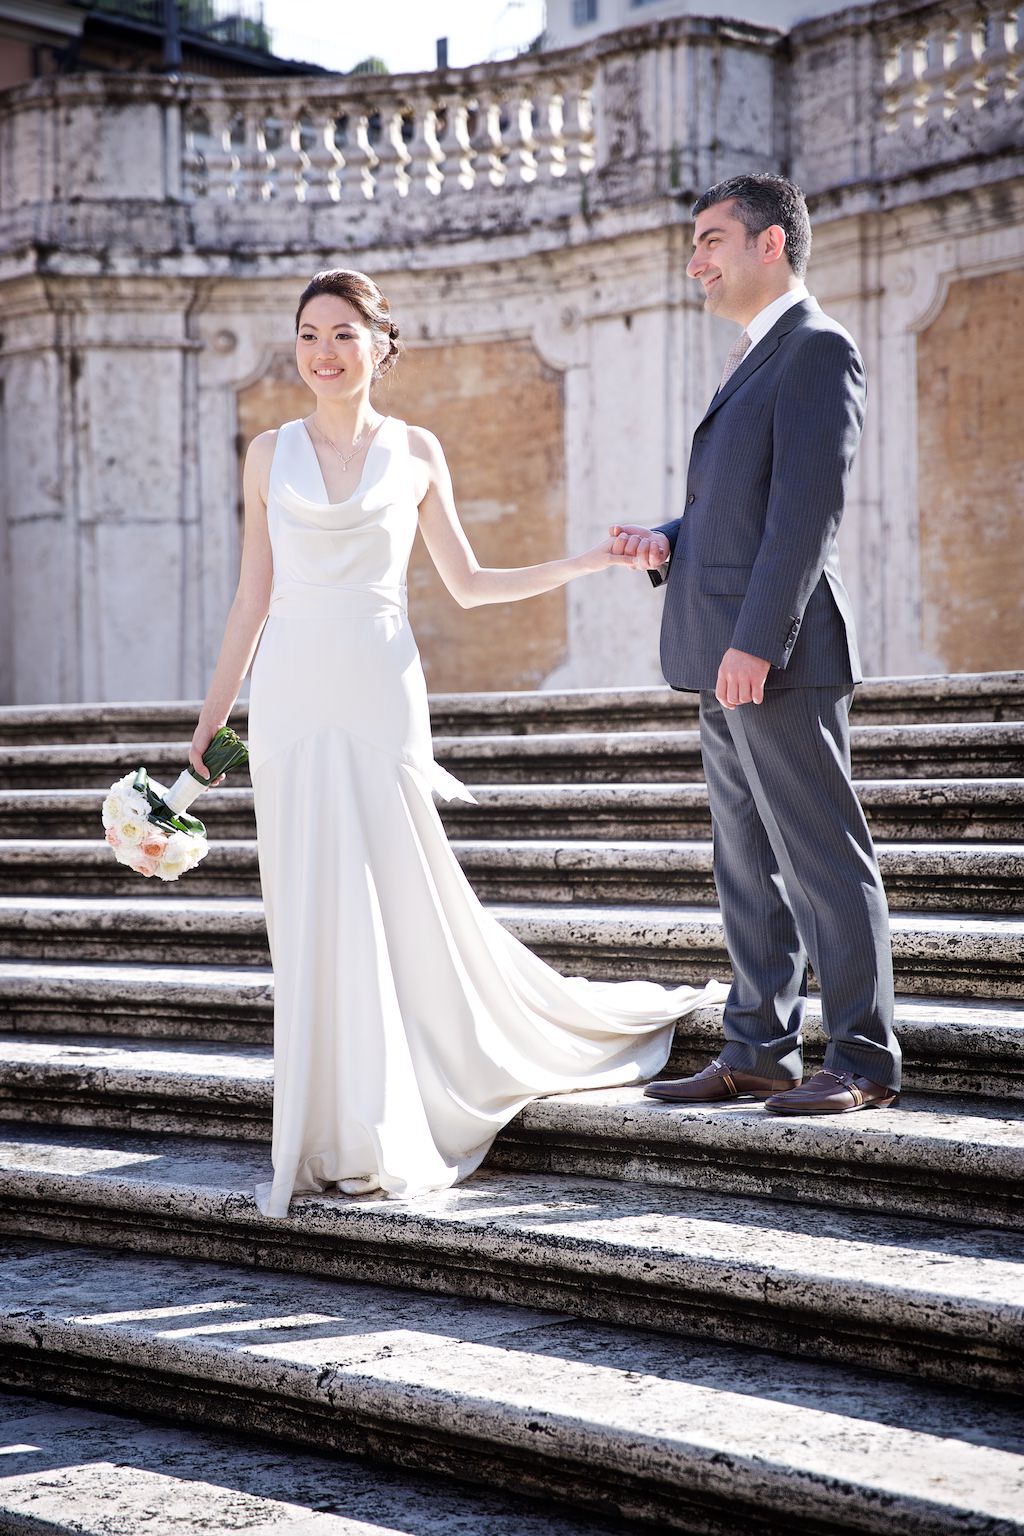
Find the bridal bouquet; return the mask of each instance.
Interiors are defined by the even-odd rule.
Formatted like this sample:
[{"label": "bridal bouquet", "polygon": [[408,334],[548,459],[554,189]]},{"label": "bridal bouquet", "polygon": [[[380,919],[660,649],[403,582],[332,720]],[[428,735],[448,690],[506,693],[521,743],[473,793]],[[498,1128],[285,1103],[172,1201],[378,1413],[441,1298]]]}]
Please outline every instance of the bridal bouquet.
[{"label": "bridal bouquet", "polygon": [[150,776],[144,766],[118,780],[111,787],[103,802],[102,817],[106,840],[118,861],[146,876],[171,881],[196,866],[208,851],[206,828],[200,819],[184,814],[190,804],[223,773],[248,761],[247,747],[231,728],[224,726],[217,731],[201,760],[209,770],[209,777],[203,781],[189,765],[167,790]]}]

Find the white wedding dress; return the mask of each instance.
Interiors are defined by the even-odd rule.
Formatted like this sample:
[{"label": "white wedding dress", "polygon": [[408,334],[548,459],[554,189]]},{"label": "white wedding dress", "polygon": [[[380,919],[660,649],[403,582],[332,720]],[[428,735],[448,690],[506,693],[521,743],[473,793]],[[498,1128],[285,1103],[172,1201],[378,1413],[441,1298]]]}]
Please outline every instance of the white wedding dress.
[{"label": "white wedding dress", "polygon": [[252,666],[248,737],[262,889],[275,983],[272,1181],[255,1186],[258,1208],[268,1217],[286,1216],[292,1193],[320,1192],[334,1182],[345,1195],[380,1190],[400,1197],[452,1185],[477,1168],[500,1128],[538,1095],[631,1083],[658,1073],[668,1058],[675,1017],[725,992],[720,986],[666,988],[650,982],[599,983],[561,976],[506,932],[474,895],[448,842],[431,794],[473,800],[463,786],[433,761],[425,680],[406,610],[406,573],[418,516],[406,424],[389,416],[369,446],[360,485],[347,501],[330,504],[313,443],[302,420],[279,429],[269,482],[268,517],[274,572],[270,611]]}]

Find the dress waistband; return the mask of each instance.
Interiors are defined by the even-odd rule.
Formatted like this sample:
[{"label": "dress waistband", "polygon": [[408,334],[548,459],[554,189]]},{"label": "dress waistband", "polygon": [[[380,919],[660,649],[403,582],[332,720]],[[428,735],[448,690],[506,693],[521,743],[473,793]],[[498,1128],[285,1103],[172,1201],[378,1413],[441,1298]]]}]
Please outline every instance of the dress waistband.
[{"label": "dress waistband", "polygon": [[270,615],[279,616],[285,614],[303,616],[374,617],[407,612],[407,588],[403,585],[379,584],[347,584],[321,585],[294,581],[279,584],[272,589],[269,609]]}]

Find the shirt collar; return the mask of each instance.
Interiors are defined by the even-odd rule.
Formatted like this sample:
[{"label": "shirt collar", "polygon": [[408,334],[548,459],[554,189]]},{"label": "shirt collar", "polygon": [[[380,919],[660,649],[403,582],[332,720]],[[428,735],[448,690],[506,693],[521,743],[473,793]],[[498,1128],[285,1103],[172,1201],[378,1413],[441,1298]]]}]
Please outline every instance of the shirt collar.
[{"label": "shirt collar", "polygon": [[781,317],[795,304],[807,299],[810,295],[805,284],[801,283],[796,287],[788,290],[761,310],[745,328],[751,342],[751,348],[764,338]]}]

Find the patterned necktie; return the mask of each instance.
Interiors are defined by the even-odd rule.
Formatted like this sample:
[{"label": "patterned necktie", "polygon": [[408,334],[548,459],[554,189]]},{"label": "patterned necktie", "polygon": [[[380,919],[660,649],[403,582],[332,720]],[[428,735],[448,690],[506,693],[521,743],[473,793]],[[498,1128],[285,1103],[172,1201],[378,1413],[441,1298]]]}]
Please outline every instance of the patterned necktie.
[{"label": "patterned necktie", "polygon": [[751,344],[751,338],[744,330],[731,349],[727,357],[721,378],[719,388],[720,392],[739,366]]}]

